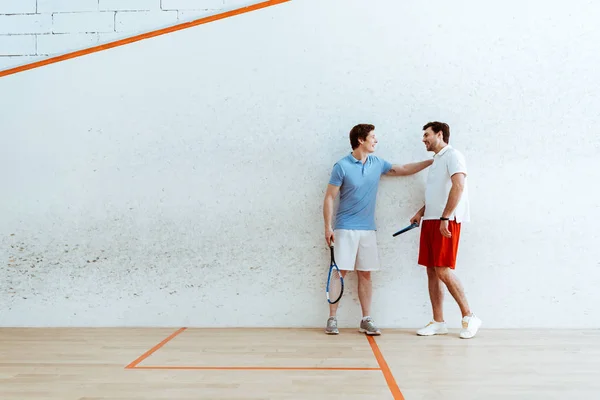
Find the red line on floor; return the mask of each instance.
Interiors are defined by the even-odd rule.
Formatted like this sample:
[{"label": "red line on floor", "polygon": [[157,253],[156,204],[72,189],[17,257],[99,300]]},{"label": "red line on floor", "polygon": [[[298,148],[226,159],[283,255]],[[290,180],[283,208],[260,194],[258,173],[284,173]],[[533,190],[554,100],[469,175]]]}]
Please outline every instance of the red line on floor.
[{"label": "red line on floor", "polygon": [[401,392],[394,378],[392,373],[383,356],[374,338],[371,336],[366,335],[375,357],[380,367],[385,379],[392,394],[395,400],[404,400],[404,397]]},{"label": "red line on floor", "polygon": [[[188,328],[183,327],[174,332],[169,336],[156,345],[125,367],[127,369],[160,370],[247,370],[254,370],[258,371],[263,370],[280,371],[382,371],[382,363],[373,349],[375,355],[380,366],[379,368],[369,367],[290,367],[268,366],[139,366],[139,364],[161,348],[178,335]],[[387,366],[383,360],[383,364]],[[384,370],[384,375],[386,374]]]},{"label": "red line on floor", "polygon": [[380,368],[346,367],[263,367],[249,366],[245,367],[241,366],[236,367],[228,366],[218,367],[220,366],[138,366],[134,369],[157,370],[287,370],[310,371],[312,370],[317,371],[380,371]]},{"label": "red line on floor", "polygon": [[86,55],[129,44],[154,37],[204,24],[218,20],[227,18],[283,3],[292,0],[270,0],[259,3],[191,21],[137,35],[104,44],[57,56],[1,71],[0,72],[0,77],[11,75],[47,65]]},{"label": "red line on floor", "polygon": [[143,361],[155,352],[161,348],[167,343],[188,328],[183,327],[179,329],[149,350],[125,367],[127,369],[141,368],[136,366]]}]

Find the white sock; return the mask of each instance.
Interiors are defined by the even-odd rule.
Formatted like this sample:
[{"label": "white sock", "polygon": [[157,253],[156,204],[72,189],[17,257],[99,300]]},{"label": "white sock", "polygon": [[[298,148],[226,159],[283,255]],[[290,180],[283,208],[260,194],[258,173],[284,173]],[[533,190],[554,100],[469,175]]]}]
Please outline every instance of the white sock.
[{"label": "white sock", "polygon": [[368,319],[369,318],[371,317],[369,316],[364,316],[362,319],[362,321],[364,321]]}]

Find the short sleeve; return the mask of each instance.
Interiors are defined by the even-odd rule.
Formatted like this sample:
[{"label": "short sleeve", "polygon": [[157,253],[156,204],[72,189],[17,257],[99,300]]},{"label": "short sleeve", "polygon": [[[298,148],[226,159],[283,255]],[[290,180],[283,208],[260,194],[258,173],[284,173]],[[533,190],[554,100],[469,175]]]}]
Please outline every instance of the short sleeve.
[{"label": "short sleeve", "polygon": [[379,158],[381,165],[381,173],[382,175],[387,173],[388,172],[389,172],[392,167],[392,164],[386,160],[381,158]]},{"label": "short sleeve", "polygon": [[333,166],[329,182],[329,184],[336,186],[341,186],[343,182],[344,174],[344,172],[341,166],[337,163]]},{"label": "short sleeve", "polygon": [[449,155],[448,164],[448,171],[450,176],[451,176],[457,173],[463,173],[467,176],[467,168],[465,158],[460,152],[456,151],[452,151]]}]

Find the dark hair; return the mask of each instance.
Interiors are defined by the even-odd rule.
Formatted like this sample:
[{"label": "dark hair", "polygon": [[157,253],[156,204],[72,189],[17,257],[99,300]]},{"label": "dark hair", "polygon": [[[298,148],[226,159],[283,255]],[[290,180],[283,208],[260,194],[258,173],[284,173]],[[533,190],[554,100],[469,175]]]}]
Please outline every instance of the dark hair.
[{"label": "dark hair", "polygon": [[441,130],[442,131],[443,141],[447,144],[449,143],[450,133],[450,129],[448,124],[441,122],[433,121],[435,122],[430,122],[425,125],[424,124],[423,130],[426,130],[431,127],[434,133],[438,134]]},{"label": "dark hair", "polygon": [[370,132],[375,129],[374,125],[368,124],[358,124],[352,128],[349,134],[350,142],[353,150],[357,148],[360,145],[359,140],[360,139],[364,141],[367,137]]}]

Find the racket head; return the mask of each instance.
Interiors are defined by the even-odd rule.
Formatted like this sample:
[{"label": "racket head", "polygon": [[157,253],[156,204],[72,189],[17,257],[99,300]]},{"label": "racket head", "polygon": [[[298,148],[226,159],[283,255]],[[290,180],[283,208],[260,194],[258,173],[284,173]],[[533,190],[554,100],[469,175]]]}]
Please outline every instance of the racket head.
[{"label": "racket head", "polygon": [[335,262],[333,246],[333,243],[330,247],[331,254],[331,258],[328,275],[326,289],[326,296],[328,303],[333,304],[337,303],[341,298],[343,294],[344,288],[344,281],[340,270]]},{"label": "racket head", "polygon": [[344,281],[340,271],[337,265],[332,265],[329,269],[328,279],[327,282],[326,295],[328,303],[333,304],[339,302],[343,294],[344,288]]}]

